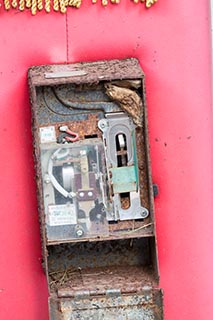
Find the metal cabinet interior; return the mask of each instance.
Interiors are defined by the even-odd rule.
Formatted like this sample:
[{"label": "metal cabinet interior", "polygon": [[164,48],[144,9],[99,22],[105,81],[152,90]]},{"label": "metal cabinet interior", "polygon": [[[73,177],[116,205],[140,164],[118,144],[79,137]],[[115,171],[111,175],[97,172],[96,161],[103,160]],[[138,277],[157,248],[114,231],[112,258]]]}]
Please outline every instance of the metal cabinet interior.
[{"label": "metal cabinet interior", "polygon": [[32,110],[34,145],[37,185],[43,252],[43,262],[48,282],[50,295],[49,302],[51,320],[85,319],[136,319],[140,320],[163,319],[162,292],[158,287],[158,268],[153,199],[153,189],[149,156],[149,151],[144,74],[137,59],[132,59],[58,65],[37,66],[29,69],[29,81]]}]

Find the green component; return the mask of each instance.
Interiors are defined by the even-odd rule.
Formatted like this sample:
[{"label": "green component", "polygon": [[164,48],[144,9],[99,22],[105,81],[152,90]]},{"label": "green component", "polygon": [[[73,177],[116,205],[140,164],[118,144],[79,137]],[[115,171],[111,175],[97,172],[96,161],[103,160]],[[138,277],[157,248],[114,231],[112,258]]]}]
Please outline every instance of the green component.
[{"label": "green component", "polygon": [[138,168],[137,163],[138,165],[137,157],[137,153],[136,144],[135,135],[133,131],[132,134],[133,147],[134,153],[134,161],[135,167],[134,165],[136,177],[136,191],[138,191],[139,181],[138,172]]},{"label": "green component", "polygon": [[120,167],[112,168],[110,169],[111,177],[111,182],[112,180],[114,194],[130,192],[138,190],[137,189],[136,174],[136,170],[135,166],[131,166],[127,167]]}]

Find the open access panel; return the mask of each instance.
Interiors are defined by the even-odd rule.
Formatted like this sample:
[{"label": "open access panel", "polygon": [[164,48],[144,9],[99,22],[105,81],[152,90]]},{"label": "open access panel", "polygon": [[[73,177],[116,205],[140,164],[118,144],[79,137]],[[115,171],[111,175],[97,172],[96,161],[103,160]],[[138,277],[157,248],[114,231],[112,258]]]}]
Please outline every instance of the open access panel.
[{"label": "open access panel", "polygon": [[43,253],[43,263],[49,287],[49,307],[51,320],[101,319],[112,320],[163,320],[162,291],[158,287],[158,268],[153,199],[154,199],[149,156],[149,151],[144,74],[137,59],[132,59],[58,65],[35,66],[29,69],[29,81],[32,111],[37,186]]}]

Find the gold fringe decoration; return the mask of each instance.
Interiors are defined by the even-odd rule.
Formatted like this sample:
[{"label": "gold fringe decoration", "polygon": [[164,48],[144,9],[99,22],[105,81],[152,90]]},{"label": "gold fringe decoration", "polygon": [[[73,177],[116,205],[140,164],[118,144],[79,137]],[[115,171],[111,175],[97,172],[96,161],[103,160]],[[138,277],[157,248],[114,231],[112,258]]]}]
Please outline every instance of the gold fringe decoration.
[{"label": "gold fringe decoration", "polygon": [[120,0],[111,0],[111,3],[115,4],[119,4],[120,2]]},{"label": "gold fringe decoration", "polygon": [[159,0],[140,0],[141,2],[145,2],[146,8],[150,8],[153,4],[157,2]]},{"label": "gold fringe decoration", "polygon": [[80,8],[82,1],[83,0],[69,0],[69,6],[73,7]]},{"label": "gold fringe decoration", "polygon": [[[31,10],[32,15],[36,15],[37,11],[41,11],[44,9],[48,14],[51,10],[52,7],[54,11],[59,11],[63,14],[67,13],[67,8],[70,7],[80,8],[81,4],[83,0],[1,0],[4,4],[4,9],[8,11],[12,8],[17,10],[23,11],[27,9]],[[149,8],[159,0],[130,0],[136,4],[140,2],[145,4],[146,8]],[[121,0],[100,0],[103,6],[107,6],[109,4],[107,3],[115,4],[119,4]],[[97,0],[91,0],[92,3],[95,4],[99,1]],[[0,2],[0,6],[1,8],[1,4]]]},{"label": "gold fringe decoration", "polygon": [[25,0],[19,0],[19,9],[20,11],[24,11],[25,7]]},{"label": "gold fringe decoration", "polygon": [[65,0],[59,0],[59,5],[61,14],[62,13],[66,13],[67,9],[65,5]]},{"label": "gold fringe decoration", "polygon": [[30,9],[32,4],[31,0],[26,0],[26,5],[25,3],[26,7],[26,8]]},{"label": "gold fringe decoration", "polygon": [[32,0],[31,9],[31,11],[32,15],[36,15],[37,11],[37,0]]},{"label": "gold fringe decoration", "polygon": [[103,6],[107,6],[108,2],[108,0],[102,0],[102,4]]},{"label": "gold fringe decoration", "polygon": [[43,8],[43,4],[42,0],[38,0],[37,4],[37,8],[40,12]]},{"label": "gold fringe decoration", "polygon": [[4,0],[4,4],[5,10],[10,10],[11,5],[10,7],[10,1],[8,0]]},{"label": "gold fringe decoration", "polygon": [[158,1],[156,0],[146,0],[146,7],[149,8],[156,2]]},{"label": "gold fringe decoration", "polygon": [[59,11],[59,0],[53,0],[53,7],[54,11]]},{"label": "gold fringe decoration", "polygon": [[48,14],[51,10],[51,1],[49,0],[45,0],[45,10]]},{"label": "gold fringe decoration", "polygon": [[[146,8],[150,8],[153,4],[157,2],[159,0],[132,0],[135,4],[139,4],[137,3],[141,2],[145,3]],[[108,2],[108,0],[101,0],[101,2],[103,6],[107,6]],[[119,4],[120,2],[120,0],[111,0],[109,1],[113,4]],[[97,3],[98,0],[91,0],[93,4]]]},{"label": "gold fringe decoration", "polygon": [[18,4],[17,0],[12,0],[12,4],[11,2],[12,8],[16,9],[14,8],[17,8]]}]

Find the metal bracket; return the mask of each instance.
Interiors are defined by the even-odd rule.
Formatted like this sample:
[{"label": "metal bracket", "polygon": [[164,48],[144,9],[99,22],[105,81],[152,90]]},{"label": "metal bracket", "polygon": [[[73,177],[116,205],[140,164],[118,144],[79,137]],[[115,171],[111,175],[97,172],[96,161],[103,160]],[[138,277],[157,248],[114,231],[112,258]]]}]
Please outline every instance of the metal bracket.
[{"label": "metal bracket", "polygon": [[[108,213],[107,217],[108,221],[139,219],[145,219],[149,214],[147,209],[141,206],[139,185],[138,178],[137,156],[135,138],[135,126],[131,118],[126,114],[122,112],[118,112],[120,113],[106,114],[106,118],[102,119],[98,122],[98,128],[102,131],[105,148],[105,152],[107,168],[108,179],[110,186],[109,191],[113,204],[113,213]],[[128,202],[127,206],[123,206],[123,202]]]}]

